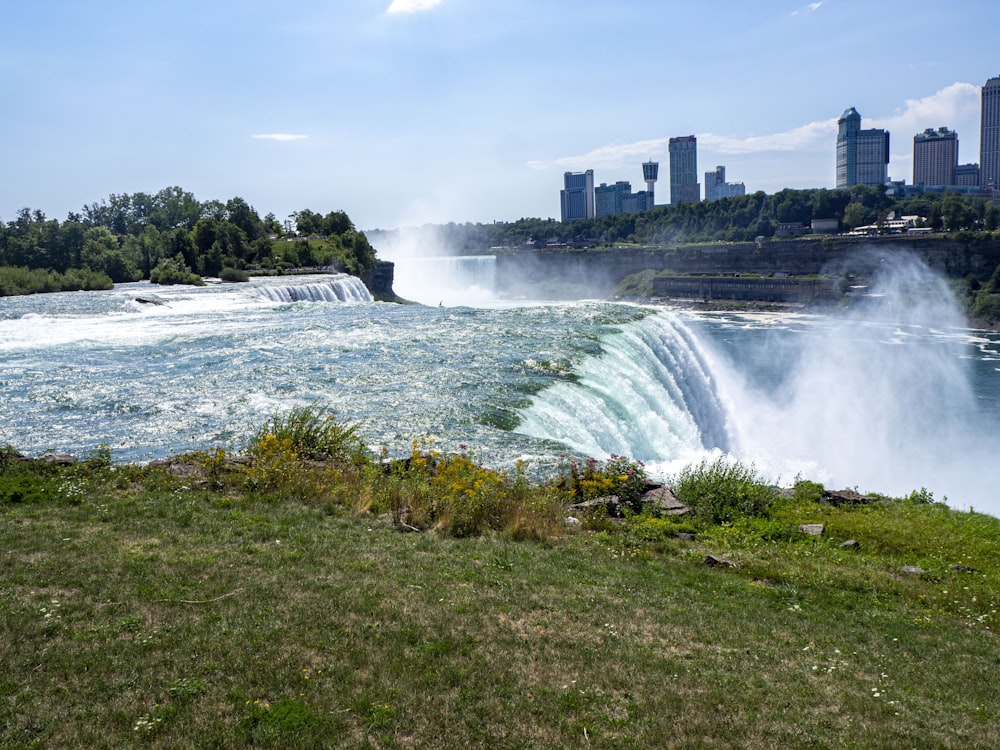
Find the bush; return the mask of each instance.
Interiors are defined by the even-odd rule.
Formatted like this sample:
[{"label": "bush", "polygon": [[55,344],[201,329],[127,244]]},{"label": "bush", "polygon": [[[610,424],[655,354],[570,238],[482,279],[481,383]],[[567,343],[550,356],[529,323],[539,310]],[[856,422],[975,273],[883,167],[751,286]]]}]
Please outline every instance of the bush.
[{"label": "bush", "polygon": [[303,407],[295,407],[286,415],[274,415],[250,437],[247,452],[255,458],[266,452],[273,452],[275,446],[280,445],[282,450],[300,459],[360,465],[366,458],[366,447],[357,433],[357,424],[338,422],[328,407],[318,403]]},{"label": "bush", "polygon": [[577,502],[584,501],[600,497],[617,496],[621,504],[629,506],[634,510],[639,510],[641,498],[646,489],[646,475],[643,463],[621,456],[613,455],[603,464],[592,457],[582,463],[577,459],[571,457],[564,468],[564,484],[568,486]]},{"label": "bush", "polygon": [[797,502],[819,503],[824,498],[825,489],[822,484],[808,480],[800,480],[794,483],[794,497]]},{"label": "bush", "polygon": [[529,484],[519,464],[513,476],[505,472],[485,468],[477,464],[472,453],[463,446],[460,453],[445,455],[432,448],[433,441],[414,441],[410,457],[404,461],[396,461],[382,488],[382,501],[397,521],[420,529],[433,528],[458,537],[478,535],[490,531],[504,532],[513,538],[544,539],[557,534],[562,527],[566,496],[555,486]]},{"label": "bush", "polygon": [[197,274],[192,272],[185,262],[182,254],[178,253],[174,258],[162,258],[150,274],[150,283],[165,285],[184,284],[189,285],[204,286],[206,282]]},{"label": "bush", "polygon": [[671,487],[678,499],[693,509],[698,517],[709,523],[730,523],[742,517],[761,517],[766,516],[777,497],[777,491],[759,477],[754,466],[747,467],[737,462],[723,458],[718,458],[711,462],[706,459],[697,465],[684,468]]},{"label": "bush", "polygon": [[229,267],[225,267],[220,270],[219,277],[222,281],[229,282],[247,282],[249,279],[249,274],[245,271]]}]

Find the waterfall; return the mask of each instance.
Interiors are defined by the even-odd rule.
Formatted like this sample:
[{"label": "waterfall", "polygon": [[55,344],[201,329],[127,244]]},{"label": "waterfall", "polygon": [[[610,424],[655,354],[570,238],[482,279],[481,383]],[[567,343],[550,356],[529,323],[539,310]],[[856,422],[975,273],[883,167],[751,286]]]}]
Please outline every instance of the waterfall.
[{"label": "waterfall", "polygon": [[602,340],[602,354],[586,358],[574,371],[578,378],[573,382],[559,382],[536,394],[530,407],[522,411],[518,432],[535,437],[553,439],[587,456],[625,455],[645,461],[671,461],[690,457],[708,450],[729,451],[730,443],[726,412],[721,402],[703,349],[689,328],[673,313],[661,312],[630,323]]},{"label": "waterfall", "polygon": [[493,298],[495,288],[496,256],[456,256],[414,257],[402,255],[393,257],[395,268],[394,289],[401,297],[426,304],[463,305],[473,306]]},{"label": "waterfall", "polygon": [[271,301],[286,303],[306,301],[315,302],[371,302],[373,297],[359,278],[346,274],[337,274],[320,282],[312,281],[307,283],[276,286],[264,285],[257,287],[260,294]]}]

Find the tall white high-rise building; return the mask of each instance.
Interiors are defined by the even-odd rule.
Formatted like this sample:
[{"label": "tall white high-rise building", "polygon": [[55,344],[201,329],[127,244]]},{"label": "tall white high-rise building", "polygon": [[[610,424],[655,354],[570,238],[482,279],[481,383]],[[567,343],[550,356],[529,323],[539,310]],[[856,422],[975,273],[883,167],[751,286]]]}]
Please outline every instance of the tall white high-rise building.
[{"label": "tall white high-rise building", "polygon": [[937,130],[929,129],[913,137],[913,185],[950,186],[956,185],[956,169],[958,165],[959,144],[956,132],[940,126]]},{"label": "tall white high-rise building", "polygon": [[681,137],[670,137],[668,144],[671,194],[670,199],[671,204],[700,201],[700,184],[697,178],[697,141],[695,135]]},{"label": "tall white high-rise building", "polygon": [[980,182],[982,186],[992,185],[1000,188],[1000,76],[988,80],[981,90],[980,165]]},{"label": "tall white high-rise building", "polygon": [[563,222],[579,219],[595,218],[595,198],[594,175],[593,169],[585,172],[564,172],[564,189],[560,191],[561,209],[561,218]]},{"label": "tall white high-rise building", "polygon": [[882,129],[861,130],[861,115],[852,107],[846,110],[838,122],[838,135],[836,147],[836,188],[848,188],[856,184],[862,184],[870,186],[883,186],[888,180],[889,146],[889,133]]},{"label": "tall white high-rise building", "polygon": [[745,186],[743,182],[733,183],[726,182],[725,166],[717,166],[714,171],[705,173],[705,195],[704,197],[706,201],[713,201],[725,198],[745,195]]}]

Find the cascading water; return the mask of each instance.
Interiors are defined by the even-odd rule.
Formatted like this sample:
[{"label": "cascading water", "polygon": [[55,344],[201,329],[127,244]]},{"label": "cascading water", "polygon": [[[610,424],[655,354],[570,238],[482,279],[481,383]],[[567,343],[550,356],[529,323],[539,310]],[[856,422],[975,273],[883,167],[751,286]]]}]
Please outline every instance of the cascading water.
[{"label": "cascading water", "polygon": [[257,287],[259,294],[268,300],[285,303],[309,301],[314,302],[371,302],[373,297],[359,278],[345,274],[338,274],[320,282],[313,282],[300,284],[262,285]]},{"label": "cascading water", "polygon": [[985,380],[995,382],[997,368],[986,374],[982,357],[969,354],[971,338],[944,282],[916,263],[897,257],[873,288],[873,295],[852,314],[841,316],[770,317],[662,312],[624,325],[601,340],[602,351],[573,367],[573,379],[545,387],[521,413],[519,433],[557,441],[584,456],[626,455],[645,462],[652,475],[667,478],[685,464],[722,453],[754,466],[768,480],[788,484],[798,476],[842,487],[901,494],[926,486],[959,506],[995,497],[987,471],[1000,449],[995,423],[1000,414],[995,398],[982,396]]},{"label": "cascading water", "polygon": [[401,297],[426,304],[450,306],[463,305],[475,306],[489,301],[494,297],[496,258],[491,256],[457,256],[417,257],[401,256],[394,258],[395,270],[394,290]]},{"label": "cascading water", "polygon": [[671,461],[688,459],[707,450],[729,451],[730,441],[726,416],[701,344],[681,319],[671,312],[663,312],[626,324],[602,342],[602,354],[586,359],[575,371],[575,382],[559,382],[540,392],[522,413],[518,431],[529,436],[556,440],[587,456],[625,455],[644,461]]}]

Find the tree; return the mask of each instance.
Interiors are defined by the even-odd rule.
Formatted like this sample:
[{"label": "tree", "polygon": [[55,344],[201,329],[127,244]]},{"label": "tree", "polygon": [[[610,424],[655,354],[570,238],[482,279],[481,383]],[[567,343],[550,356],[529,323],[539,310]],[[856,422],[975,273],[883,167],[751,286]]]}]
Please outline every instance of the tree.
[{"label": "tree", "polygon": [[860,226],[866,225],[871,223],[874,217],[874,211],[865,207],[861,202],[852,202],[844,209],[843,222],[846,227],[852,230]]},{"label": "tree", "polygon": [[263,235],[262,221],[256,211],[241,198],[235,197],[226,202],[226,220],[240,229],[246,238],[251,241]]}]

